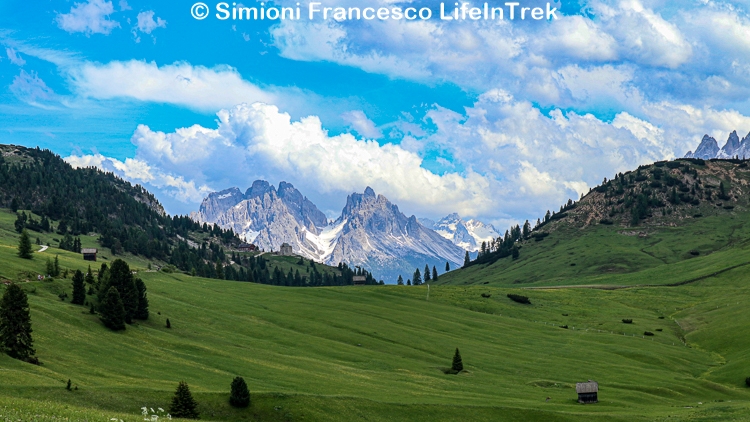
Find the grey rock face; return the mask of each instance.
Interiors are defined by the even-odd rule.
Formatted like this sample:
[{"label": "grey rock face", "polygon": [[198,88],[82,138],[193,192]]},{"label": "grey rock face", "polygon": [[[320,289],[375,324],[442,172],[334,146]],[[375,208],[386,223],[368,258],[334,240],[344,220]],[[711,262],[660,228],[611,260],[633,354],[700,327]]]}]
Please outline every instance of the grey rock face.
[{"label": "grey rock face", "polygon": [[708,159],[715,158],[719,152],[718,142],[713,138],[705,134],[700,144],[694,153],[688,153],[684,158],[695,158]]},{"label": "grey rock face", "polygon": [[424,226],[414,216],[407,217],[383,195],[378,195],[369,187],[362,193],[350,194],[339,218],[329,225],[323,213],[317,207],[290,184],[282,182],[277,189],[264,181],[256,181],[243,195],[237,187],[209,195],[203,202],[195,218],[232,229],[265,250],[278,250],[282,243],[290,243],[295,253],[317,261],[332,265],[344,262],[351,266],[359,265],[371,271],[375,277],[391,283],[396,281],[399,274],[408,280],[416,268],[423,270],[425,265],[435,266],[441,273],[447,260],[454,269],[463,262],[464,250],[431,229]]},{"label": "grey rock face", "polygon": [[733,158],[738,150],[740,146],[740,140],[735,130],[730,134],[726,144],[722,148],[717,155],[718,158]]}]

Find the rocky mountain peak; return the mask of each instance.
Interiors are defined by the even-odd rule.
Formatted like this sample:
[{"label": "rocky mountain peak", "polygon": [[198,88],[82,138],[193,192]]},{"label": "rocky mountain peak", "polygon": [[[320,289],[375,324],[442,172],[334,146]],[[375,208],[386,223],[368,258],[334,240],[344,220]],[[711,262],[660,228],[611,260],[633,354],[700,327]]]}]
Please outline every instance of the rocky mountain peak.
[{"label": "rocky mountain peak", "polygon": [[719,152],[719,147],[717,141],[712,137],[706,134],[702,139],[701,142],[696,150],[691,156],[685,158],[699,158],[706,159],[715,158]]},{"label": "rocky mountain peak", "polygon": [[267,193],[276,193],[275,187],[268,182],[263,180],[257,180],[252,183],[251,187],[246,190],[245,194],[245,198],[248,199],[255,197],[261,197]]}]

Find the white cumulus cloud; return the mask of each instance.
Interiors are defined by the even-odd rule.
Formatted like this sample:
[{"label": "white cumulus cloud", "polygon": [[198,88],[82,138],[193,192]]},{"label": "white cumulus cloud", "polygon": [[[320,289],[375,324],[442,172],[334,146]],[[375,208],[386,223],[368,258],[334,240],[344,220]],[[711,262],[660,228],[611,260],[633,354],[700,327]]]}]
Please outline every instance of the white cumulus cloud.
[{"label": "white cumulus cloud", "polygon": [[82,32],[87,35],[96,34],[102,34],[106,35],[110,34],[112,30],[120,26],[119,23],[110,19],[110,15],[115,12],[112,1],[102,0],[89,0],[82,3],[75,3],[71,8],[70,13],[59,13],[56,18],[57,23],[60,28],[70,33]]}]

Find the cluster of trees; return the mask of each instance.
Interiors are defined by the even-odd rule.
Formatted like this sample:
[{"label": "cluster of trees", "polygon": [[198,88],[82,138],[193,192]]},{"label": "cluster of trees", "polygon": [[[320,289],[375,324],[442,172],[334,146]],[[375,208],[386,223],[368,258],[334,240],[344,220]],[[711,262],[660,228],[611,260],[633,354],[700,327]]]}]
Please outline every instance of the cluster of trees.
[{"label": "cluster of trees", "polygon": [[[397,280],[397,285],[419,285],[427,283],[431,281],[438,281],[439,275],[435,266],[433,266],[431,271],[428,265],[426,263],[423,274],[418,267],[413,274],[411,279],[407,279],[405,284],[403,278],[400,274]],[[446,261],[446,271],[450,271],[450,264]]]},{"label": "cluster of trees", "polygon": [[[199,419],[198,402],[194,399],[186,382],[180,381],[173,397],[169,410],[170,416],[188,419]],[[251,402],[250,392],[246,383],[242,377],[237,376],[233,380],[230,386],[229,402],[232,407],[244,408],[249,406]]]},{"label": "cluster of trees", "polygon": [[[125,324],[132,324],[134,320],[147,320],[149,316],[148,302],[145,283],[139,278],[134,277],[127,263],[117,258],[111,264],[109,269],[104,263],[99,273],[98,281],[94,284],[99,304],[98,309],[101,319],[105,326],[113,330],[120,330],[125,329]],[[89,279],[93,281],[93,276]]]},{"label": "cluster of trees", "polygon": [[[51,225],[49,220],[46,216],[42,216],[39,221],[35,220],[32,215],[28,215],[24,212],[20,212],[22,213],[17,213],[17,218],[14,224],[15,229],[19,234],[25,229],[27,229],[39,232],[51,232]],[[17,210],[12,210],[13,212],[17,212]]]}]

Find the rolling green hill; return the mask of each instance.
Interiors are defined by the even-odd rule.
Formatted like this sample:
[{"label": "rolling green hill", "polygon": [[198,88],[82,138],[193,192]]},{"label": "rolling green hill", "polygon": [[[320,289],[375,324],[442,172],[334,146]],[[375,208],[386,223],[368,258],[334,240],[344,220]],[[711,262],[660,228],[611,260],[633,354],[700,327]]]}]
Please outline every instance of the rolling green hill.
[{"label": "rolling green hill", "polygon": [[[511,285],[522,287],[566,285],[632,285],[680,283],[750,262],[750,169],[744,161],[724,160],[678,160],[672,162],[643,166],[636,171],[620,175],[596,188],[576,203],[570,203],[533,231],[531,235],[517,243],[520,252],[517,260],[507,256],[446,274],[439,278],[440,284],[468,284]],[[491,252],[486,258],[494,258]]]}]

